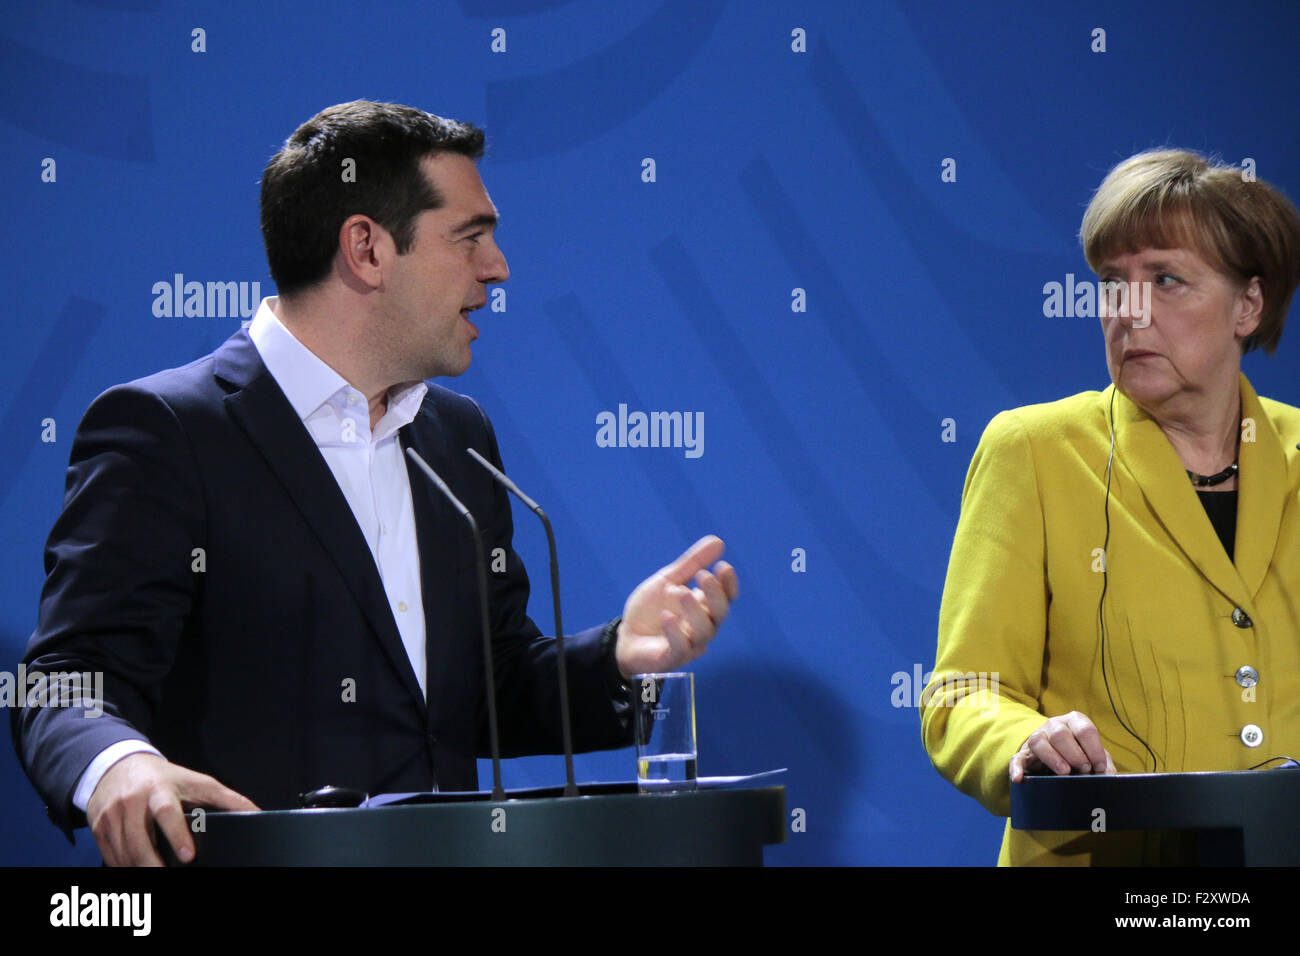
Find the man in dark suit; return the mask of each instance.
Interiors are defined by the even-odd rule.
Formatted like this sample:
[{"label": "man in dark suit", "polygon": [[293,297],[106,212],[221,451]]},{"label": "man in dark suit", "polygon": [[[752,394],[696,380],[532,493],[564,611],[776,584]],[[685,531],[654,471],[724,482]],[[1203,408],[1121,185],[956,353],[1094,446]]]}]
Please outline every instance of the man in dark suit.
[{"label": "man in dark suit", "polygon": [[[13,710],[14,744],[52,819],[68,833],[87,821],[108,864],[158,864],[154,822],[184,861],[194,856],[184,809],[195,806],[239,810],[295,806],[299,793],[330,782],[373,792],[474,789],[487,726],[473,542],[464,522],[405,457],[407,446],[427,460],[479,520],[490,561],[489,603],[503,755],[560,750],[555,646],[526,615],[529,581],[514,549],[507,496],[464,451],[470,447],[500,465],[492,426],[475,401],[424,381],[465,371],[477,330],[468,318],[509,270],[493,235],[498,216],[473,163],[482,154],[482,131],[406,107],[362,101],[329,108],[299,128],[269,164],[262,181],[262,229],[279,297],[265,300],[251,324],[202,360],[108,390],[91,404],[73,442],[64,509],[47,542],[40,620],[24,659],[30,672],[103,672],[103,700],[70,707],[30,706]],[[735,571],[719,559],[723,542],[708,536],[636,588],[618,619],[566,639],[576,747],[582,751],[631,743],[629,676],[676,668],[702,654],[738,592]]]}]

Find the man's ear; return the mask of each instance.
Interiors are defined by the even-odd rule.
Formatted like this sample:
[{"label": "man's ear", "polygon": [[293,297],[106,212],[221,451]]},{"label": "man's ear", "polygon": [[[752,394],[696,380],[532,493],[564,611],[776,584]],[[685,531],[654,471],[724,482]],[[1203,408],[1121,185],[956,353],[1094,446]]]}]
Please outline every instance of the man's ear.
[{"label": "man's ear", "polygon": [[387,230],[366,215],[356,214],[347,219],[340,228],[338,239],[338,260],[345,280],[358,283],[367,288],[376,289],[382,286],[386,264],[396,255],[395,246]]}]

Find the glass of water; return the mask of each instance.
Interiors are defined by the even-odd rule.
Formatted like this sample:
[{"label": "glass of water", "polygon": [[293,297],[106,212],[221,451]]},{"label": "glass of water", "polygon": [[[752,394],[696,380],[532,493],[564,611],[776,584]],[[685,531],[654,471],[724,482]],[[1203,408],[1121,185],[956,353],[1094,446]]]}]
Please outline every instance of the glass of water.
[{"label": "glass of water", "polygon": [[695,789],[697,752],[694,701],[693,673],[651,673],[634,676],[634,694],[638,783],[640,792],[666,792]]}]

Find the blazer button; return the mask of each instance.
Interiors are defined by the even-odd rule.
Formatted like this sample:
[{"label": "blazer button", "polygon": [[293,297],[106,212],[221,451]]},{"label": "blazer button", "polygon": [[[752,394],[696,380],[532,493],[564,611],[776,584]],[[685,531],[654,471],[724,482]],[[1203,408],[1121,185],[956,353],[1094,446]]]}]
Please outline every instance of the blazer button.
[{"label": "blazer button", "polygon": [[1239,607],[1233,609],[1231,617],[1233,624],[1239,628],[1243,629],[1252,627],[1253,623],[1249,616]]},{"label": "blazer button", "polygon": [[1263,732],[1261,728],[1253,724],[1248,724],[1240,731],[1240,738],[1245,745],[1249,747],[1258,747],[1263,741]]},{"label": "blazer button", "polygon": [[1253,667],[1249,665],[1244,665],[1235,671],[1235,681],[1243,688],[1251,687],[1258,683],[1259,679],[1258,671]]}]

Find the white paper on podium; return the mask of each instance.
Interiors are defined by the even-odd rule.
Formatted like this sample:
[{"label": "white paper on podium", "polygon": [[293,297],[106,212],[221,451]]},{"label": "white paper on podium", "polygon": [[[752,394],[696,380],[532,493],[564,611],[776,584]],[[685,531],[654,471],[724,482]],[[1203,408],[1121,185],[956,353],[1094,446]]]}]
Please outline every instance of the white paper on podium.
[{"label": "white paper on podium", "polygon": [[[361,806],[374,808],[398,804],[481,801],[490,799],[490,790],[464,792],[404,793],[379,794],[368,796]],[[696,779],[697,789],[708,790],[743,789],[755,783],[787,772],[787,767],[749,775],[709,777],[700,777]],[[636,781],[621,782],[592,782],[579,784],[579,789],[587,795],[618,792],[635,792]],[[506,790],[507,799],[542,796],[563,788],[554,786]]]}]

